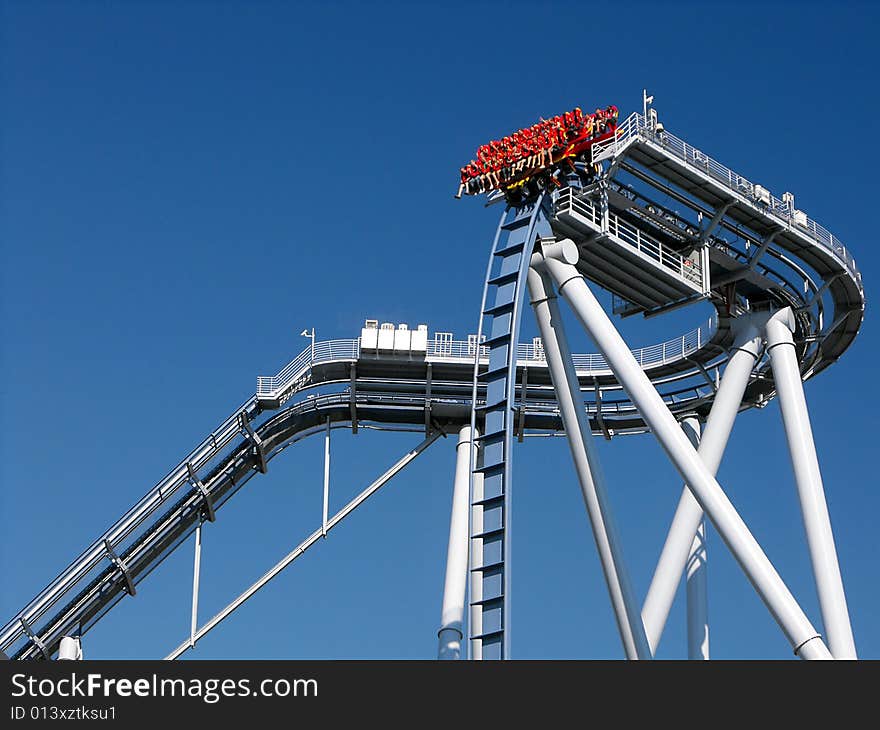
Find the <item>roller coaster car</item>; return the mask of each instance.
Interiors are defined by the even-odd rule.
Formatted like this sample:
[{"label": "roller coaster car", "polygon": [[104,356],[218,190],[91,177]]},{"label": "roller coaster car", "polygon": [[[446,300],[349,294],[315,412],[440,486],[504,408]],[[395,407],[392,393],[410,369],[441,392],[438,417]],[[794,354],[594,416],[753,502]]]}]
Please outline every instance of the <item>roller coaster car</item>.
[{"label": "roller coaster car", "polygon": [[[561,177],[573,172],[586,179],[593,175],[591,156],[586,154],[594,144],[613,138],[617,132],[618,107],[612,105],[605,110],[597,109],[596,114],[584,116],[579,108],[514,133],[500,142],[494,142],[482,146],[477,152],[478,163],[473,161],[462,170],[461,184],[456,197],[461,197],[463,192],[472,195],[502,190],[509,203],[519,202],[553,186],[562,186]],[[567,140],[564,146],[553,144],[552,140],[561,138],[564,129],[577,136]],[[568,170],[563,170],[561,166],[566,161],[570,162]],[[576,168],[574,161],[586,163]],[[530,161],[531,167],[522,167]],[[540,138],[540,145],[534,144]]]},{"label": "roller coaster car", "polygon": [[[538,187],[548,187],[551,183],[552,172],[567,159],[577,160],[595,144],[613,138],[617,131],[617,123],[609,123],[606,131],[598,135],[588,136],[584,135],[570,141],[564,150],[551,151],[551,161],[543,165],[522,171],[510,178],[502,180],[499,189],[504,190],[506,197],[519,197],[517,190],[526,186],[533,180],[537,181]],[[584,157],[584,161],[589,163],[591,159]],[[539,176],[543,180],[535,180]]]}]

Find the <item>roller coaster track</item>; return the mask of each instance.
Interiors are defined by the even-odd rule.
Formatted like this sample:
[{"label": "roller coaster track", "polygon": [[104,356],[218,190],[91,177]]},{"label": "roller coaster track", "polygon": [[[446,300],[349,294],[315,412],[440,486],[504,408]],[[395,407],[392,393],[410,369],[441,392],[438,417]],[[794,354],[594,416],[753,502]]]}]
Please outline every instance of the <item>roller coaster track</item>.
[{"label": "roller coaster track", "polygon": [[[206,519],[213,520],[239,489],[289,446],[330,426],[414,431],[431,435],[468,425],[479,431],[480,460],[472,459],[471,511],[470,650],[474,658],[509,657],[510,579],[509,543],[513,440],[531,433],[562,433],[563,424],[541,343],[519,344],[521,311],[532,252],[541,241],[570,237],[579,247],[578,269],[597,284],[623,296],[639,294],[641,311],[706,300],[716,308],[710,323],[663,343],[631,351],[673,415],[708,414],[734,343],[733,320],[752,306],[791,307],[796,317],[795,348],[804,380],[837,360],[859,332],[864,310],[862,279],[848,250],[830,233],[776,198],[756,201],[757,187],[670,134],[659,134],[636,113],[622,125],[617,138],[594,149],[594,162],[607,164],[604,188],[585,186],[572,177],[569,186],[503,212],[490,253],[476,338],[469,341],[430,340],[425,353],[362,351],[358,339],[314,343],[274,376],[259,377],[256,391],[0,630],[0,649],[14,658],[52,658],[63,636],[83,634],[126,595],[134,596],[138,585]],[[605,436],[643,433],[649,427],[601,354],[573,356],[577,380],[592,432]],[[618,192],[626,189],[613,177],[623,172],[715,223],[687,232],[696,223],[657,206],[641,192],[624,204],[608,194],[608,180]],[[771,364],[763,355],[751,375],[740,408],[763,407],[777,394]],[[720,236],[722,228],[755,253]],[[655,278],[640,283],[638,266]],[[775,259],[773,267],[759,260],[762,254]]]}]

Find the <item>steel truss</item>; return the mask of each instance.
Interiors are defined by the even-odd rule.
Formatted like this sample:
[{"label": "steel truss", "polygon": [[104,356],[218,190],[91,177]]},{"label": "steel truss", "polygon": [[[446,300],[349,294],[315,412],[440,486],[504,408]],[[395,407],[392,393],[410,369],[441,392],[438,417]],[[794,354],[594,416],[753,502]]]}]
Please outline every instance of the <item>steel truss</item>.
[{"label": "steel truss", "polygon": [[[707,464],[682,431],[645,374],[632,357],[624,342],[574,265],[577,260],[565,255],[566,248],[556,245],[543,250],[540,271],[546,273],[569,303],[583,326],[610,364],[621,383],[636,403],[655,436],[682,477],[698,505],[708,516],[785,634],[797,655],[809,659],[824,659],[832,657],[819,634],[807,618],[712,474],[718,464]],[[684,510],[698,517],[694,530],[682,531],[675,523],[669,537],[686,544],[685,561],[691,550],[702,515],[692,508]],[[827,549],[828,535],[816,537]],[[661,590],[665,573],[654,579]],[[655,628],[653,637],[655,646],[661,632]],[[814,504],[819,500],[814,488],[811,496]],[[675,576],[676,583],[680,580],[684,564]],[[554,383],[557,389],[568,387],[565,383]],[[651,605],[649,617],[653,617],[655,611],[662,614]],[[801,373],[796,369],[798,384]],[[663,620],[653,620],[662,625]]]}]

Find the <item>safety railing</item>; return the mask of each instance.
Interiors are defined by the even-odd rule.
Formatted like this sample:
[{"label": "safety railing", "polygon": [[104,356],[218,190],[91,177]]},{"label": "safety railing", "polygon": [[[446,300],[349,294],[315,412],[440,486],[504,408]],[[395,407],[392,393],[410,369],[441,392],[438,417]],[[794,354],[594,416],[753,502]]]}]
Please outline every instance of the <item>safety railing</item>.
[{"label": "safety railing", "polygon": [[642,115],[634,111],[618,129],[618,133],[613,139],[594,147],[593,160],[599,161],[618,154],[632,141],[640,137],[656,144],[690,166],[704,173],[734,191],[748,198],[789,227],[800,231],[831,252],[852,275],[859,288],[863,291],[862,278],[854,259],[842,242],[825,228],[788,203],[779,199],[768,192],[755,191],[760,187],[676,136],[666,131],[657,131],[648,124]]},{"label": "safety railing", "polygon": [[243,414],[250,419],[256,407],[256,399],[250,398],[193,450],[130,509],[80,555],[51,583],[33,599],[0,630],[0,648],[7,649],[22,633],[21,618],[36,629],[38,624],[55,605],[68,599],[93,578],[96,570],[105,568],[110,558],[106,547],[110,544],[119,555],[140,533],[140,527],[166,506],[181,487],[189,483],[188,463],[196,472],[240,435],[240,419]]},{"label": "safety railing", "polygon": [[331,361],[348,360],[357,360],[360,353],[359,339],[340,339],[320,342],[316,342],[301,353],[275,376],[259,376],[257,380],[257,398],[275,396],[278,391],[301,379],[310,371],[313,365]]},{"label": "safety railing", "polygon": [[[294,386],[307,375],[313,366],[332,361],[352,361],[358,359],[360,352],[360,339],[315,342],[313,357],[311,347],[307,348],[276,375],[259,377],[257,396],[264,398],[275,398]],[[710,318],[706,324],[685,334],[662,343],[632,350],[634,357],[644,367],[651,367],[687,357],[700,349],[712,339],[716,324],[714,318]],[[428,341],[425,353],[412,353],[416,357],[424,357],[426,361],[454,361],[473,363],[476,345],[473,341],[444,340],[440,341]],[[539,339],[532,343],[520,343],[517,349],[517,362],[536,365],[545,363],[543,347]],[[576,369],[582,372],[609,370],[605,358],[598,354],[574,354],[573,359]],[[480,361],[488,363],[489,347],[480,344]],[[391,355],[390,359],[397,360],[399,355]]]},{"label": "safety railing", "polygon": [[[616,214],[608,213],[607,231],[645,255],[654,260],[666,269],[678,275],[684,279],[702,288],[703,284],[702,268],[699,260],[685,257],[644,233],[637,227],[621,219]],[[570,187],[560,191],[556,201],[557,214],[574,212],[585,218],[601,230],[607,229],[602,225],[602,215],[600,209],[586,198],[575,197]]]}]

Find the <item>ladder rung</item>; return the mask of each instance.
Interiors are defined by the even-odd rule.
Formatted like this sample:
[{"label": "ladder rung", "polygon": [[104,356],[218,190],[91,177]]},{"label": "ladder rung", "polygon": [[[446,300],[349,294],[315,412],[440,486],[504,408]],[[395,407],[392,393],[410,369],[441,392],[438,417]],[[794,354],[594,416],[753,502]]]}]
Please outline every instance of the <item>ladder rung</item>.
[{"label": "ladder rung", "polygon": [[481,342],[481,346],[486,347],[491,347],[495,345],[505,341],[510,342],[511,337],[509,333],[505,333],[503,334],[497,335]]},{"label": "ladder rung", "polygon": [[493,502],[503,502],[503,495],[498,495],[491,497],[485,497],[479,500],[475,500],[471,502],[472,506],[484,506],[489,504]]},{"label": "ladder rung", "polygon": [[506,433],[506,429],[500,429],[478,435],[475,439],[477,441],[487,441],[502,435]]},{"label": "ladder rung", "polygon": [[493,253],[494,256],[502,260],[507,259],[515,255],[523,254],[525,246],[524,242],[516,242],[514,243],[509,243],[505,247],[496,249]]},{"label": "ladder rung", "polygon": [[502,636],[504,632],[501,630],[489,632],[471,637],[472,640],[479,640],[484,641],[488,638],[498,638]]},{"label": "ladder rung", "polygon": [[519,271],[511,271],[511,272],[500,274],[488,280],[488,285],[500,286],[504,284],[511,283],[517,280],[519,275]]},{"label": "ladder rung", "polygon": [[[504,560],[497,560],[493,563],[485,563],[471,568],[471,572],[476,573],[485,570],[491,570],[494,568],[504,568]],[[495,601],[495,598],[487,598],[482,601],[475,601],[470,605],[475,606],[479,603],[485,603],[488,601]]]},{"label": "ladder rung", "polygon": [[506,398],[499,399],[501,400],[476,406],[474,410],[480,412],[484,412],[488,411],[495,410],[502,406],[506,406]]},{"label": "ladder rung", "polygon": [[515,305],[515,301],[511,301],[493,305],[485,310],[484,311],[485,315],[495,316],[498,314],[506,312],[512,309]]},{"label": "ladder rung", "polygon": [[531,212],[519,215],[512,220],[502,224],[502,230],[512,231],[522,227],[530,222],[531,216]]},{"label": "ladder rung", "polygon": [[486,370],[478,373],[477,377],[478,381],[485,382],[493,379],[493,377],[501,373],[507,373],[508,367],[505,363],[504,365]]},{"label": "ladder rung", "polygon": [[472,472],[481,474],[485,476],[490,473],[499,471],[503,470],[504,464],[503,462],[499,462],[499,463],[477,467]]}]

